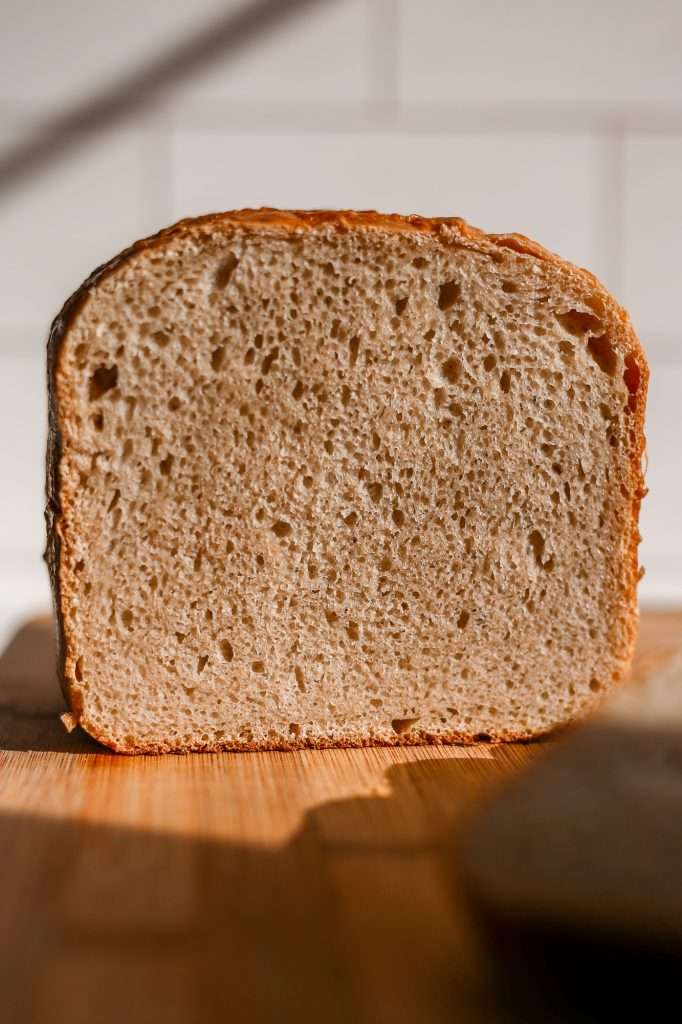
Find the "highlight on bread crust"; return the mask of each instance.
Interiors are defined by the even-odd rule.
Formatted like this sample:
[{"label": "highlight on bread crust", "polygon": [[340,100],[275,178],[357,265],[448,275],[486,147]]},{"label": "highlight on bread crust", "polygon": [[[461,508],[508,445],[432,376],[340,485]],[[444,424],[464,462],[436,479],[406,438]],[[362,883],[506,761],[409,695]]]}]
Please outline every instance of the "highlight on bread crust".
[{"label": "highlight on bread crust", "polygon": [[532,738],[582,715],[625,675],[636,632],[637,549],[647,365],[628,317],[595,279],[519,235],[485,235],[461,221],[348,212],[260,210],[226,213],[185,221],[133,246],[94,273],[57,316],[49,339],[48,551],[60,645],[60,676],[74,718],[101,742],[124,752],[255,749]]}]

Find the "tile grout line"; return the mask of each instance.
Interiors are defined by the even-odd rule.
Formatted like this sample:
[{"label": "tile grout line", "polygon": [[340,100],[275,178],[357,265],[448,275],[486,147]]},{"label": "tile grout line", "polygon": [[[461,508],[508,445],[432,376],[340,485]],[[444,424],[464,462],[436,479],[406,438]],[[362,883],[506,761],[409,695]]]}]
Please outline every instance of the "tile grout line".
[{"label": "tile grout line", "polygon": [[396,0],[366,0],[369,23],[370,44],[367,55],[371,65],[369,79],[372,84],[370,105],[374,105],[383,116],[384,121],[390,124],[395,120],[399,106],[399,59],[398,48],[399,14]]},{"label": "tile grout line", "polygon": [[[400,98],[399,79],[399,15],[392,0],[383,0],[370,15],[368,56],[378,67],[375,75],[370,74],[371,96],[365,101],[284,102],[268,101],[250,103],[231,100],[159,102],[151,116],[137,118],[121,128],[120,132],[154,131],[154,119],[175,130],[189,133],[217,131],[223,132],[332,133],[363,132],[448,135],[469,134],[547,134],[556,135],[634,133],[649,137],[682,136],[682,105],[656,105],[633,107],[566,103],[446,101],[442,103],[403,103]],[[0,118],[11,131],[13,123],[25,130],[27,123],[37,130],[44,119],[36,107],[0,104]],[[390,46],[383,46],[383,34],[390,36]],[[105,133],[105,139],[117,133]]]},{"label": "tile grout line", "polygon": [[397,95],[394,101],[371,99],[365,102],[280,104],[205,103],[200,106],[181,102],[172,111],[174,129],[185,133],[210,132],[255,134],[270,132],[278,134],[342,134],[359,133],[453,136],[470,134],[489,135],[537,134],[563,136],[595,134],[613,135],[615,121],[619,130],[655,137],[682,137],[682,109],[665,125],[657,124],[650,111],[641,117],[599,108],[571,108],[564,105],[448,104],[404,105]]}]

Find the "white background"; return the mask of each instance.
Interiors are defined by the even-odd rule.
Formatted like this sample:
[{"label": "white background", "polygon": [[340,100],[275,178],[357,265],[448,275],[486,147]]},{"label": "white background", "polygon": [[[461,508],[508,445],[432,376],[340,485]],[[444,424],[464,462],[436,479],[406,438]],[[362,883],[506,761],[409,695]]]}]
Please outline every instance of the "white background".
[{"label": "white background", "polygon": [[[48,325],[61,303],[91,269],[131,241],[182,216],[249,205],[377,207],[386,211],[457,214],[488,230],[518,230],[594,271],[630,310],[649,356],[652,372],[648,419],[649,487],[642,523],[643,603],[682,602],[682,541],[678,511],[682,490],[682,331],[679,314],[682,279],[682,4],[677,0],[575,0],[570,4],[541,0],[337,0],[312,8],[238,56],[224,59],[158,98],[151,108],[87,142],[75,138],[67,157],[0,198],[0,632],[4,635],[24,615],[48,606],[47,578],[40,559],[43,545],[44,349]],[[40,126],[43,120],[88,97],[238,4],[206,0],[122,0],[107,5],[85,0],[4,0],[0,44],[0,155]]]}]

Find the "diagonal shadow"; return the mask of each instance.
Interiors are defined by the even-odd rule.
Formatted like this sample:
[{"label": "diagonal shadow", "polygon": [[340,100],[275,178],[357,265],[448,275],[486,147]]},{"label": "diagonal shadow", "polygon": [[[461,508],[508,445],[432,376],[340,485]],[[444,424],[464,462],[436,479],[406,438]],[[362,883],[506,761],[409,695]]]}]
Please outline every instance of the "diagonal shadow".
[{"label": "diagonal shadow", "polygon": [[289,17],[304,12],[306,8],[331,0],[257,0],[229,11],[182,42],[80,104],[47,122],[38,133],[0,157],[0,193],[25,182],[27,177],[50,164],[90,136],[109,128],[148,105],[171,86],[196,73],[220,57],[228,57],[265,36]]},{"label": "diagonal shadow", "polygon": [[483,795],[491,793],[500,773],[495,761],[458,758],[400,763],[389,769],[390,797],[357,797],[312,808],[291,840],[274,849],[189,835],[174,835],[12,813],[0,813],[0,906],[0,985],[4,1019],[29,1024],[86,1024],[97,1018],[98,1024],[210,1024],[215,1021],[387,1024],[392,1023],[564,1024],[651,1018],[677,994],[679,962],[672,973],[645,948],[634,951],[587,941],[555,944],[523,931],[482,923],[467,901],[461,879],[459,851],[471,811]]},{"label": "diagonal shadow", "polygon": [[[496,775],[494,761],[459,758],[399,764],[390,770],[391,797],[364,797],[328,803],[309,811],[292,840],[272,849],[187,835],[170,835],[13,813],[0,813],[0,844],[4,867],[0,875],[0,981],[4,1019],[30,1024],[107,1022],[202,1024],[225,1019],[250,1022],[297,1021],[354,1022],[508,1020],[494,993],[483,984],[485,974],[448,873],[453,826],[476,792]],[[209,773],[202,780],[210,788]]]}]

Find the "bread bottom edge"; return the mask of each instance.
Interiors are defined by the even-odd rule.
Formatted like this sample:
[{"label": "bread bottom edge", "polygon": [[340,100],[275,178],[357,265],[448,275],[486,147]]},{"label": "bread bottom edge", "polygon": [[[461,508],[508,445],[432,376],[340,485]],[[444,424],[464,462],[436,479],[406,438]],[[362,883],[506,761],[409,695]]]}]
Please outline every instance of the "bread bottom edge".
[{"label": "bread bottom edge", "polygon": [[444,746],[497,746],[509,743],[535,743],[562,732],[580,719],[574,719],[536,730],[513,731],[503,730],[496,734],[451,732],[438,734],[415,731],[402,735],[359,738],[347,737],[335,739],[327,738],[289,739],[283,738],[260,741],[225,739],[215,742],[177,743],[139,743],[123,744],[116,740],[107,738],[82,720],[79,724],[94,739],[103,746],[119,754],[138,756],[169,754],[183,755],[197,753],[246,753],[283,752],[391,747]]}]

